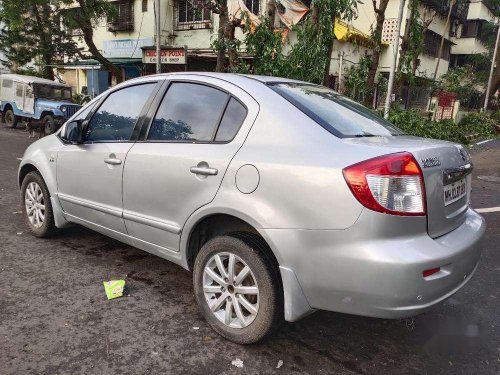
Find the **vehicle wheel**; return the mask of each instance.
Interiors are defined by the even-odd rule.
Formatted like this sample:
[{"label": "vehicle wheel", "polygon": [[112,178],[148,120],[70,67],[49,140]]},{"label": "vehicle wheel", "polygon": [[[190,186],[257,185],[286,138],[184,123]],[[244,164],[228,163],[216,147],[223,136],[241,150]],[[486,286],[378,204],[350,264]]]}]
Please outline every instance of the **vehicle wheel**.
[{"label": "vehicle wheel", "polygon": [[204,316],[213,329],[224,337],[238,344],[249,344],[254,343],[264,338],[278,328],[283,320],[283,295],[279,270],[265,250],[266,244],[259,236],[250,233],[236,232],[226,236],[217,237],[207,242],[201,249],[195,260],[194,271],[194,289],[197,302]]},{"label": "vehicle wheel", "polygon": [[34,171],[27,174],[22,183],[21,190],[21,200],[23,215],[26,223],[33,234],[38,237],[47,237],[54,233],[56,229],[50,199],[50,195],[46,185],[41,175],[38,172]]},{"label": "vehicle wheel", "polygon": [[5,113],[4,117],[7,127],[12,128],[16,128],[19,119],[18,118],[14,113],[12,109],[8,109]]},{"label": "vehicle wheel", "polygon": [[54,118],[52,115],[48,114],[43,117],[42,122],[44,125],[45,130],[45,134],[48,135],[53,134],[56,130],[56,126]]}]

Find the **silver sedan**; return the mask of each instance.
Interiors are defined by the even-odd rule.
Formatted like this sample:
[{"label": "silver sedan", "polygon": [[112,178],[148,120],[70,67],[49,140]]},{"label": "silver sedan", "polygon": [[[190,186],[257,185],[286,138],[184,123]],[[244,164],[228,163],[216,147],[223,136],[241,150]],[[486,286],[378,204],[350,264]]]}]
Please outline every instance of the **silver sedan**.
[{"label": "silver sedan", "polygon": [[468,282],[477,267],[485,226],[483,218],[469,207],[472,164],[466,151],[458,144],[408,136],[366,108],[324,87],[281,78],[207,73],[185,73],[142,77],[109,89],[79,111],[57,133],[37,141],[26,150],[18,172],[25,221],[34,235],[44,237],[74,222],[193,270],[195,298],[208,323],[222,336],[239,343],[254,343],[272,332],[283,320],[294,321],[318,309],[383,318],[399,318],[421,313],[452,295]]}]

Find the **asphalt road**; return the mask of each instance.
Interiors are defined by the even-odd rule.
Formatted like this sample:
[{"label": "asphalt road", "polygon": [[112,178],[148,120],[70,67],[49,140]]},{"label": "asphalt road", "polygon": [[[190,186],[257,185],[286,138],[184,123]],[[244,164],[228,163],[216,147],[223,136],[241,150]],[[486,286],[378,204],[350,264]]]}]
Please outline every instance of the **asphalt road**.
[{"label": "asphalt road", "polygon": [[[500,212],[485,214],[488,226],[482,259],[476,274],[461,291],[433,310],[412,320],[393,321],[352,316],[327,312],[318,312],[296,323],[287,323],[277,335],[260,344],[241,346],[226,341],[213,332],[200,315],[194,300],[190,273],[171,263],[78,226],[63,231],[52,239],[36,239],[28,233],[20,214],[19,191],[16,181],[18,159],[31,141],[22,130],[8,129],[0,125],[0,374],[225,374],[299,373],[436,374],[500,374]],[[475,165],[472,204],[476,208],[500,206],[500,142],[494,141],[477,148],[473,155]],[[131,296],[111,301],[106,300],[102,282],[114,278],[126,278]],[[243,368],[232,365],[236,358],[243,362]]]}]

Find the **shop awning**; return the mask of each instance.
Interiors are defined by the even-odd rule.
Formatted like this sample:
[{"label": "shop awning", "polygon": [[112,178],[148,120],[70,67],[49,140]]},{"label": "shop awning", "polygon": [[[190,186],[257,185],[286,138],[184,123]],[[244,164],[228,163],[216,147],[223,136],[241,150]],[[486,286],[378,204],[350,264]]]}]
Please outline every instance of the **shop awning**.
[{"label": "shop awning", "polygon": [[[142,64],[142,59],[140,58],[108,58],[108,59],[112,64],[117,65],[125,65],[138,64]],[[64,66],[71,67],[102,65],[101,63],[94,59],[80,59],[82,60],[78,60],[71,62],[65,63]]]},{"label": "shop awning", "polygon": [[334,29],[334,34],[337,40],[344,42],[355,42],[366,47],[371,46],[373,42],[370,35],[366,34],[341,20],[335,20]]}]

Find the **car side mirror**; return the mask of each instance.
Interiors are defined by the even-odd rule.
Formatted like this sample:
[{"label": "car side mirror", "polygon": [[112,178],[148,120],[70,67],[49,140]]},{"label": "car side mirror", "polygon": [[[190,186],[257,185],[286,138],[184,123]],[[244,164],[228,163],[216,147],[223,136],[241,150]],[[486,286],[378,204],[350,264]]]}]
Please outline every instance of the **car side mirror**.
[{"label": "car side mirror", "polygon": [[76,120],[70,122],[66,124],[65,133],[63,139],[67,141],[72,144],[79,144],[83,143],[83,131],[82,120]]}]

